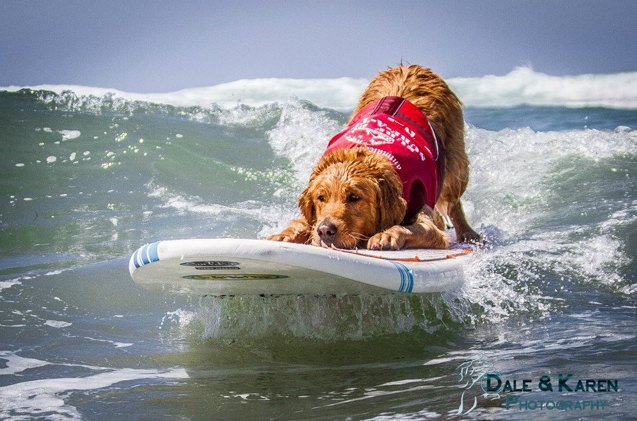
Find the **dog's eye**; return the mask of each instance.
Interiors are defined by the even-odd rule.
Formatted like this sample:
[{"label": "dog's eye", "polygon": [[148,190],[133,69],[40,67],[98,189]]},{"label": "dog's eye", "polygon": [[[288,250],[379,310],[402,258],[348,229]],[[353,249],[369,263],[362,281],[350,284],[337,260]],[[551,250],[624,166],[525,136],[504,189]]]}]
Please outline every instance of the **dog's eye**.
[{"label": "dog's eye", "polygon": [[356,202],[360,200],[360,197],[358,195],[351,193],[348,197],[348,202],[352,203]]},{"label": "dog's eye", "polygon": [[319,202],[325,202],[325,196],[323,195],[318,195],[317,199],[318,199]]}]

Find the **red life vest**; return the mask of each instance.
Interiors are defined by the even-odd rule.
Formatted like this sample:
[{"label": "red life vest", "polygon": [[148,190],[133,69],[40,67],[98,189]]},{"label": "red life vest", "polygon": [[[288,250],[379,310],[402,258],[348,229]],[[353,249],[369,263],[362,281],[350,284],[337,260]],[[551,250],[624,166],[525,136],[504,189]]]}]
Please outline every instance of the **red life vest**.
[{"label": "red life vest", "polygon": [[346,128],[331,139],[325,152],[324,156],[335,150],[359,147],[366,147],[389,159],[402,181],[403,187],[403,197],[407,203],[405,220],[409,220],[417,214],[426,203],[433,209],[440,193],[444,167],[444,160],[442,144],[438,139],[433,128],[421,110],[405,99],[398,97],[384,97],[364,107],[352,120]]}]

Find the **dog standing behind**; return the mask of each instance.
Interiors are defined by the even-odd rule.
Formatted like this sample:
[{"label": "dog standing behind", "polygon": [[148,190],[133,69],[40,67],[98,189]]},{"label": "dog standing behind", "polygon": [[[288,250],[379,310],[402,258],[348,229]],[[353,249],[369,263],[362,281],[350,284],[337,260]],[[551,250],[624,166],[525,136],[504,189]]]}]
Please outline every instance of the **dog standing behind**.
[{"label": "dog standing behind", "polygon": [[[445,248],[450,244],[444,232],[446,219],[452,221],[458,241],[480,242],[480,237],[467,222],[460,199],[468,184],[469,164],[465,149],[462,104],[443,79],[429,69],[416,65],[400,66],[381,72],[373,79],[361,97],[346,129],[331,140],[327,150],[313,170],[307,187],[299,197],[300,218],[293,220],[281,233],[268,237],[273,240],[346,248],[365,247],[372,249]],[[401,145],[408,148],[394,154],[394,149]],[[404,175],[406,167],[414,167],[412,174]],[[415,164],[406,161],[413,158],[418,160]]]}]

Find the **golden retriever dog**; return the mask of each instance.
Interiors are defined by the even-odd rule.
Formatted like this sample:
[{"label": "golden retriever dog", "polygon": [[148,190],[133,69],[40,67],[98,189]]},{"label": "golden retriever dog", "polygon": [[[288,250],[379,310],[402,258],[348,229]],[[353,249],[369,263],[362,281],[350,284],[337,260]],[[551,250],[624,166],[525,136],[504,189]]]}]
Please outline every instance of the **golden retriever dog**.
[{"label": "golden retriever dog", "polygon": [[480,242],[480,237],[467,222],[461,202],[461,197],[468,184],[468,160],[465,149],[462,104],[443,79],[429,69],[416,65],[401,65],[382,72],[373,78],[361,98],[346,128],[331,140],[326,152],[312,171],[307,188],[302,192],[298,201],[301,217],[290,222],[288,227],[278,234],[270,236],[269,240],[303,243],[347,249],[361,247],[372,249],[447,248],[450,241],[444,230],[450,218],[458,241]]}]

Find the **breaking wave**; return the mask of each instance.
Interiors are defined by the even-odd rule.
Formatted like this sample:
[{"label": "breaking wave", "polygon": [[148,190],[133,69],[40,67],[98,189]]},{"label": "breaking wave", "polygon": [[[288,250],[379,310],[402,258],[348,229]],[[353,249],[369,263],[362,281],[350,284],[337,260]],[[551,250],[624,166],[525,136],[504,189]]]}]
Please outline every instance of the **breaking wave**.
[{"label": "breaking wave", "polygon": [[[637,71],[612,74],[587,74],[567,76],[557,76],[545,74],[526,67],[519,67],[504,75],[489,75],[478,77],[463,77],[447,78],[450,86],[468,107],[510,107],[522,105],[577,107],[599,107],[623,109],[637,109]],[[168,93],[131,93],[113,89],[66,85],[40,85],[29,87],[9,86],[0,90],[17,91],[26,88],[39,91],[49,91],[59,94],[70,90],[80,97],[95,97],[113,100],[139,101],[183,107],[206,107],[212,104],[224,108],[233,108],[240,104],[258,106],[300,98],[311,102],[320,107],[343,111],[353,109],[358,98],[369,82],[365,79],[344,77],[332,79],[278,79],[274,78],[242,80],[206,87],[185,89]]]}]

